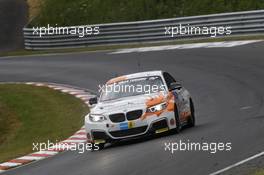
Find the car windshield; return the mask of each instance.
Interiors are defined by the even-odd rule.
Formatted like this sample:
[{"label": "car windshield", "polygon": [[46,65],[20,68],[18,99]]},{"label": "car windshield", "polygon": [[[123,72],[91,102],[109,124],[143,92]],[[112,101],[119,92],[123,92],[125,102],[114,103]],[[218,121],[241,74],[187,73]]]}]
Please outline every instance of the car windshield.
[{"label": "car windshield", "polygon": [[114,100],[120,98],[145,94],[157,93],[158,92],[165,91],[165,87],[163,82],[160,76],[151,76],[147,77],[143,77],[131,79],[128,79],[104,86],[101,93],[100,100],[101,101],[105,101]]}]

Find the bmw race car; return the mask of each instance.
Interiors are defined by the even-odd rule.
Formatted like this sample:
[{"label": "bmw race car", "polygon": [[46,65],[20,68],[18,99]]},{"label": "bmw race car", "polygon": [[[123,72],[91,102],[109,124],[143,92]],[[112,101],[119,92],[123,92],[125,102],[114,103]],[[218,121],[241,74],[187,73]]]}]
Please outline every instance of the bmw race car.
[{"label": "bmw race car", "polygon": [[89,114],[85,118],[85,126],[88,142],[98,144],[100,149],[103,148],[105,143],[109,143],[120,140],[143,136],[149,134],[158,134],[173,129],[176,133],[180,132],[182,126],[187,126],[193,127],[195,123],[194,104],[189,92],[168,73],[161,71],[150,71],[126,75],[111,79],[100,90],[100,96],[89,100],[90,105],[93,105]]}]

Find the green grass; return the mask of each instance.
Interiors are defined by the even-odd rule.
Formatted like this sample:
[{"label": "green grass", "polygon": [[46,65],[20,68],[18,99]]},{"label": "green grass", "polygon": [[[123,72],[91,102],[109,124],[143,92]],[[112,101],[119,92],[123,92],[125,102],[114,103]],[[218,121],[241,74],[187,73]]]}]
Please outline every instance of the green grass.
[{"label": "green grass", "polygon": [[47,24],[63,26],[68,25],[78,25],[104,23],[117,22],[131,21],[166,18],[186,16],[200,15],[218,13],[251,10],[264,9],[264,0],[80,0],[76,1],[70,0],[44,0],[39,16],[33,20],[33,25],[47,25]]},{"label": "green grass", "polygon": [[70,95],[59,92],[46,87],[36,87],[31,85],[15,84],[1,84],[0,89],[0,162],[2,162],[32,152],[32,143],[52,141],[61,140],[65,139],[71,135],[83,125],[84,117],[88,112],[87,106],[80,100]]},{"label": "green grass", "polygon": [[253,175],[264,175],[264,169],[256,171]]}]

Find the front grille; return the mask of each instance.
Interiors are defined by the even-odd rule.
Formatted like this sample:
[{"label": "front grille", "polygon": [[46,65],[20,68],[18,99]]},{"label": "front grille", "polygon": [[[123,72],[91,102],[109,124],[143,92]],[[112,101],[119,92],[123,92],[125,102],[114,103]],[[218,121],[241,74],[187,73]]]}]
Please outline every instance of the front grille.
[{"label": "front grille", "polygon": [[109,116],[110,120],[114,123],[118,123],[123,122],[127,119],[128,121],[133,120],[139,119],[142,115],[143,111],[141,110],[133,110],[135,111],[130,111],[125,114],[123,113],[110,114]]},{"label": "front grille", "polygon": [[127,112],[126,116],[127,118],[127,120],[135,120],[141,117],[142,115],[142,110],[135,110],[133,111]]},{"label": "front grille", "polygon": [[110,132],[111,135],[115,137],[124,137],[132,135],[136,135],[142,133],[144,133],[146,131],[147,127],[148,126],[141,126],[143,127],[139,127],[125,130],[118,131],[114,131]]},{"label": "front grille", "polygon": [[125,121],[125,115],[122,113],[116,113],[118,114],[113,114],[109,115],[109,118],[112,122],[117,123]]}]

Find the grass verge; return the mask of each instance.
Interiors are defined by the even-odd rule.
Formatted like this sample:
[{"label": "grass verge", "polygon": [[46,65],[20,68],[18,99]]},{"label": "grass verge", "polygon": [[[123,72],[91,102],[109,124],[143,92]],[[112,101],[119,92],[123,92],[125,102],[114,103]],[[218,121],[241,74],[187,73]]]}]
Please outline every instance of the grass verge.
[{"label": "grass verge", "polygon": [[253,175],[264,175],[264,169],[256,171]]},{"label": "grass verge", "polygon": [[54,54],[75,53],[89,52],[102,51],[111,51],[119,49],[132,48],[142,47],[157,46],[167,45],[176,44],[188,44],[195,43],[214,42],[229,41],[250,40],[262,40],[264,39],[264,35],[253,35],[249,36],[232,36],[221,38],[216,38],[198,39],[182,40],[178,40],[166,42],[149,43],[135,44],[129,44],[115,45],[95,46],[87,47],[83,48],[67,49],[62,49],[42,50],[35,51],[27,50],[21,50],[8,52],[4,52],[0,53],[0,59],[1,57],[12,56],[22,56],[37,55]]},{"label": "grass verge", "polygon": [[53,142],[57,140],[64,140],[76,131],[83,125],[84,115],[88,113],[88,107],[80,100],[71,95],[59,92],[46,87],[36,87],[31,85],[17,84],[0,84],[0,134],[0,162],[6,161],[13,158],[27,154],[32,152],[32,143],[46,142],[49,140]]}]

